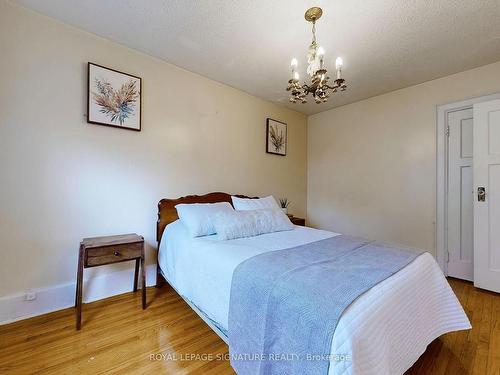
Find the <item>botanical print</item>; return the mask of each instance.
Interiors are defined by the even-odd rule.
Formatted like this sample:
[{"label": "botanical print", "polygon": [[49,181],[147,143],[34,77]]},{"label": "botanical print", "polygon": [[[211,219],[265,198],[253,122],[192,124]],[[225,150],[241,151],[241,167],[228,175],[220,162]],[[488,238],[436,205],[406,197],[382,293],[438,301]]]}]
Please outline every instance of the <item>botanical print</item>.
[{"label": "botanical print", "polygon": [[101,107],[100,112],[106,115],[113,122],[123,125],[124,121],[131,116],[134,116],[135,103],[140,95],[136,87],[136,83],[132,80],[122,85],[120,89],[115,91],[110,83],[101,77],[99,78],[95,78],[94,86],[97,88],[97,92],[92,91],[92,94],[94,102]]},{"label": "botanical print", "polygon": [[89,63],[89,81],[88,104],[88,122],[98,124],[126,128],[124,129],[141,130],[141,79],[130,75]]},{"label": "botanical print", "polygon": [[269,133],[271,138],[271,142],[274,148],[275,153],[276,152],[281,152],[284,147],[284,143],[285,141],[284,136],[284,132],[277,129],[278,128],[270,124],[270,128]]},{"label": "botanical print", "polygon": [[277,121],[272,119],[267,119],[267,147],[266,152],[281,155],[286,155],[286,147],[287,137],[286,130],[287,132],[286,124]]}]

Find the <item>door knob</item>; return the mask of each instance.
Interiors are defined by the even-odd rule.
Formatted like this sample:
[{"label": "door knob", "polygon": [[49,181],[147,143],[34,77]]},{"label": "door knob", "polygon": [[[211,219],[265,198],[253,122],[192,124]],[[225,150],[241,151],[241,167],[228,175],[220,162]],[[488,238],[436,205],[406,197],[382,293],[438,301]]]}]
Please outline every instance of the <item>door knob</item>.
[{"label": "door knob", "polygon": [[481,202],[485,202],[486,198],[486,194],[485,187],[478,187],[478,201]]}]

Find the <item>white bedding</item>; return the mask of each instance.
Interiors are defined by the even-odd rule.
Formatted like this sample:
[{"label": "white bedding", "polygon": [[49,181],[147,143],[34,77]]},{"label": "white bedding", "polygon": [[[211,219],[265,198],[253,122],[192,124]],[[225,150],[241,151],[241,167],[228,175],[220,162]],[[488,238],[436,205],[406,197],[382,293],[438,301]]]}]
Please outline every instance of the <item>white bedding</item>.
[{"label": "white bedding", "polygon": [[[331,351],[332,357],[329,374],[402,374],[417,360],[432,340],[447,332],[471,328],[468,319],[433,257],[425,253],[399,272],[375,286],[350,305],[341,316],[334,334]],[[260,253],[293,247],[338,235],[337,233],[296,226],[292,231],[270,233],[254,237],[224,241],[218,240],[217,235],[191,238],[182,223],[178,220],[166,227],[162,237],[159,254],[159,264],[165,276],[181,295],[192,302],[221,327],[227,330],[231,281],[234,270],[242,261]],[[335,355],[348,355],[353,360],[336,360]]]}]

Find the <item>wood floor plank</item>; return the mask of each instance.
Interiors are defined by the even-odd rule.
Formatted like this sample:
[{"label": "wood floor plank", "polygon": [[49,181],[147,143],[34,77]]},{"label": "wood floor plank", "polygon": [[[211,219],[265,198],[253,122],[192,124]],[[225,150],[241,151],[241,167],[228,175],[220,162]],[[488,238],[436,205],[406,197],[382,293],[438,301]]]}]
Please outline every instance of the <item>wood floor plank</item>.
[{"label": "wood floor plank", "polygon": [[500,300],[497,296],[499,295],[492,295],[492,316],[491,329],[489,339],[489,348],[487,360],[487,374],[492,375],[500,375]]},{"label": "wood floor plank", "polygon": [[[147,292],[149,304],[146,310],[141,309],[140,293],[130,293],[83,305],[82,331],[75,331],[74,309],[67,309],[7,325],[0,326],[0,374],[141,374],[148,373],[216,375],[235,374],[229,364],[227,346],[189,307],[169,286],[160,289],[148,288]],[[426,351],[406,375],[438,375],[475,374],[500,375],[500,295],[474,288],[471,283],[449,278],[450,284],[461,302],[473,325],[473,330],[452,333],[442,336],[429,345]]]}]

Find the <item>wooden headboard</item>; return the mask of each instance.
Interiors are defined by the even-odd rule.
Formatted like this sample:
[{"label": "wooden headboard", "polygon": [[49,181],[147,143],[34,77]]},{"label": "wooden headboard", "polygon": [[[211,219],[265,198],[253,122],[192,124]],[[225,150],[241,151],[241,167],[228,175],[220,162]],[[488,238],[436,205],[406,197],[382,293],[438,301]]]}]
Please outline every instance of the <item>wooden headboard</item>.
[{"label": "wooden headboard", "polygon": [[[173,222],[178,219],[177,210],[176,212],[175,205],[183,203],[208,203],[227,202],[232,205],[231,194],[220,192],[215,192],[202,195],[191,195],[173,199],[163,199],[158,202],[158,215],[156,237],[158,245],[158,249],[159,251],[160,242],[165,228],[168,224]],[[161,274],[159,266],[157,263],[157,287],[160,287],[164,282],[163,276]],[[232,195],[242,198],[258,198],[256,197],[250,197],[242,195]]]}]

